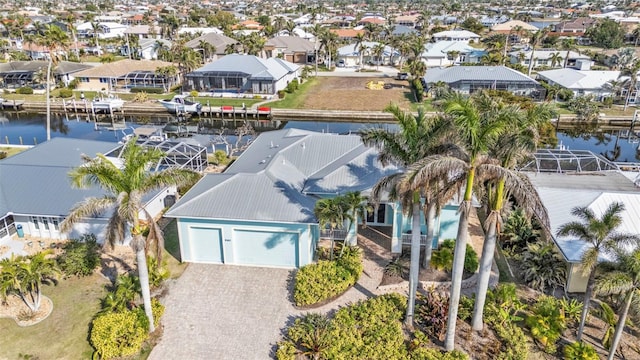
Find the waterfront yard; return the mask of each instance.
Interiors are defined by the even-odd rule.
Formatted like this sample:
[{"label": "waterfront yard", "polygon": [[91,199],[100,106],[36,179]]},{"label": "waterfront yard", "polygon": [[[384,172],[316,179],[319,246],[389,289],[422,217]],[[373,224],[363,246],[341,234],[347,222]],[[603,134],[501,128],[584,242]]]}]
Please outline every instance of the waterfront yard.
[{"label": "waterfront yard", "polygon": [[[407,81],[401,81],[390,78],[344,77],[319,77],[308,81],[309,87],[302,86],[298,93],[293,95],[298,100],[291,104],[291,108],[322,110],[367,110],[371,111],[382,110],[391,102],[395,102],[402,108],[412,108],[412,95]],[[392,86],[388,89],[374,90],[367,89],[366,84],[370,81],[383,81]],[[274,107],[284,107],[275,104]],[[292,95],[287,93],[287,97],[291,97]]]}]

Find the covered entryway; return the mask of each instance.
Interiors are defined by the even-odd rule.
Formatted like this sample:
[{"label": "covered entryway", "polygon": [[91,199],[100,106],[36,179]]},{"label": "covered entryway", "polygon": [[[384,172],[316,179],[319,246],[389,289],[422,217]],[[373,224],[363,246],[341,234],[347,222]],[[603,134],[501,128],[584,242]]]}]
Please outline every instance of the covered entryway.
[{"label": "covered entryway", "polygon": [[233,233],[233,243],[234,263],[240,265],[254,265],[265,266],[288,267],[293,268],[298,266],[298,246],[299,234],[296,232],[277,232],[235,229]]},{"label": "covered entryway", "polygon": [[223,263],[224,260],[222,248],[222,242],[221,229],[217,228],[191,227],[189,230],[189,241],[184,243],[185,249],[181,250],[190,257],[187,261],[195,262],[218,263]]}]

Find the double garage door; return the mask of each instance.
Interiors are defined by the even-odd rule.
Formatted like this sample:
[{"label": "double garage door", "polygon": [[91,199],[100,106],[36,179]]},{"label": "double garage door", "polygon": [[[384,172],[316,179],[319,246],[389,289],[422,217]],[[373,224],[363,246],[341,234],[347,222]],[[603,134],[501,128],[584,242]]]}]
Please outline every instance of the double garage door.
[{"label": "double garage door", "polygon": [[292,268],[298,266],[298,243],[299,237],[298,233],[290,232],[264,231],[237,229],[232,230],[232,239],[224,239],[220,228],[191,227],[189,231],[187,249],[182,249],[189,253],[185,260],[194,262],[226,264],[286,267]]}]

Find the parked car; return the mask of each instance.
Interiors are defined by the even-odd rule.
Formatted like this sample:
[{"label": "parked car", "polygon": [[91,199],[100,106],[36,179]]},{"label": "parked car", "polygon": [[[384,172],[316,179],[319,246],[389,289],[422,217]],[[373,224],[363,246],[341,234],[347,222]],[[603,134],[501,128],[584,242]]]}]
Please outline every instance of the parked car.
[{"label": "parked car", "polygon": [[346,63],[345,65],[345,61],[344,59],[340,59],[337,63],[337,67],[345,67]]},{"label": "parked car", "polygon": [[404,72],[399,72],[396,77],[397,80],[408,80],[409,76],[408,73]]}]

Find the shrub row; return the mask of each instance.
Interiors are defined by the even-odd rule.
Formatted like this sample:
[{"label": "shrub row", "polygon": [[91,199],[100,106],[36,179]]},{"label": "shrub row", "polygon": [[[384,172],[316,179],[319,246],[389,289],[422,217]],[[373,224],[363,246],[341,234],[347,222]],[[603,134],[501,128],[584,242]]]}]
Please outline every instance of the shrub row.
[{"label": "shrub row", "polygon": [[29,87],[21,87],[17,89],[16,89],[15,93],[17,94],[30,95],[34,93],[34,92],[33,88]]},{"label": "shrub row", "polygon": [[314,264],[310,264],[300,268],[296,275],[294,290],[294,300],[297,306],[305,306],[315,304],[341,294],[357,282],[363,269],[361,252],[359,248],[355,247],[346,247],[342,255],[333,261],[321,260]]},{"label": "shrub row", "polygon": [[164,90],[163,88],[143,87],[134,87],[136,88],[131,88],[130,91],[132,93],[140,93],[142,92],[150,94],[161,94],[165,91]]}]

